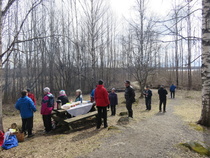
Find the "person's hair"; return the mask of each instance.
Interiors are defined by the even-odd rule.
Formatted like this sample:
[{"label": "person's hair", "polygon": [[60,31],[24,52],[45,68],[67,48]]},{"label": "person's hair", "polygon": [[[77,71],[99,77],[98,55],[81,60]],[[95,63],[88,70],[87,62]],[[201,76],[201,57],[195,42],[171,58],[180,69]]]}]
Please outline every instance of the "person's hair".
[{"label": "person's hair", "polygon": [[50,92],[50,88],[48,87],[46,87],[42,90],[45,90],[43,91],[49,93]]},{"label": "person's hair", "polygon": [[148,84],[146,87],[147,88],[149,88]]},{"label": "person's hair", "polygon": [[30,92],[31,91],[30,88],[25,89],[28,91],[26,92]]},{"label": "person's hair", "polygon": [[103,80],[99,80],[98,83],[100,85],[104,84],[103,83]]},{"label": "person's hair", "polygon": [[80,94],[81,96],[82,92],[79,88],[78,90],[75,91]]},{"label": "person's hair", "polygon": [[27,95],[27,91],[26,90],[22,90],[21,92],[21,96],[24,97]]},{"label": "person's hair", "polygon": [[130,84],[130,81],[128,80],[126,80],[125,83]]}]

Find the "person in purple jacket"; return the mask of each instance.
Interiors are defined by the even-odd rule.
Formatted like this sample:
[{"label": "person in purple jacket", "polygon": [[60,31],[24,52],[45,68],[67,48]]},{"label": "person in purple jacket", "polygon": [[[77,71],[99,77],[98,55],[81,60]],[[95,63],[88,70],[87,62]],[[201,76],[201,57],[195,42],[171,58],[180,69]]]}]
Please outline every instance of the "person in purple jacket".
[{"label": "person in purple jacket", "polygon": [[111,109],[111,116],[115,116],[116,112],[116,105],[118,105],[118,97],[116,93],[115,92],[115,88],[112,88],[112,90],[110,94],[109,93],[109,98]]}]

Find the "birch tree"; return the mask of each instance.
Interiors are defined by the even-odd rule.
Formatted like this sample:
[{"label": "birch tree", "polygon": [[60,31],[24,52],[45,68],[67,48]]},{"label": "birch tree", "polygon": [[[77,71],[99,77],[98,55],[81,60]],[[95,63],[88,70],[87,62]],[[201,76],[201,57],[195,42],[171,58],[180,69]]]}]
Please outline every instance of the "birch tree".
[{"label": "birch tree", "polygon": [[202,81],[202,111],[200,121],[199,119],[198,123],[205,126],[210,127],[210,1],[208,0],[202,0],[202,69],[201,73]]}]

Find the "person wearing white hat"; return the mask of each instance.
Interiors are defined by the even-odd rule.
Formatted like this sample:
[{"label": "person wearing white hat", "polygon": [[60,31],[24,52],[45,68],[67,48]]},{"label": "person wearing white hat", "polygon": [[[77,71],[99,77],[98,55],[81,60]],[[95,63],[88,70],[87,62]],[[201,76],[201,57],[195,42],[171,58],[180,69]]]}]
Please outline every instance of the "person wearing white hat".
[{"label": "person wearing white hat", "polygon": [[64,90],[61,90],[59,93],[58,101],[59,100],[60,100],[62,104],[63,105],[70,102],[69,101],[69,100]]}]

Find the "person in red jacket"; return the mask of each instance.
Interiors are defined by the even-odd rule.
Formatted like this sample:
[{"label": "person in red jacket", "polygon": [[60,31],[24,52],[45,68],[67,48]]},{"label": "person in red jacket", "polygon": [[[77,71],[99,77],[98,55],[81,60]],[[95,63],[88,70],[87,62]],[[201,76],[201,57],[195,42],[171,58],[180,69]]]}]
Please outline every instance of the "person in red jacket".
[{"label": "person in red jacket", "polygon": [[30,92],[32,91],[28,88],[27,87],[28,97],[31,98],[34,103],[34,105],[36,105],[36,101],[35,97],[33,93]]},{"label": "person in red jacket", "polygon": [[100,129],[100,127],[102,123],[102,119],[103,117],[104,124],[104,128],[107,128],[108,127],[107,120],[107,108],[110,103],[109,102],[108,93],[106,89],[105,89],[103,84],[103,80],[99,80],[97,88],[96,87],[94,97],[98,111],[97,124],[97,129]]}]

